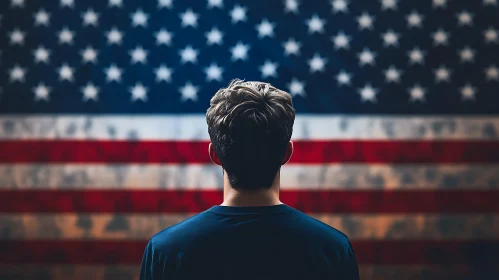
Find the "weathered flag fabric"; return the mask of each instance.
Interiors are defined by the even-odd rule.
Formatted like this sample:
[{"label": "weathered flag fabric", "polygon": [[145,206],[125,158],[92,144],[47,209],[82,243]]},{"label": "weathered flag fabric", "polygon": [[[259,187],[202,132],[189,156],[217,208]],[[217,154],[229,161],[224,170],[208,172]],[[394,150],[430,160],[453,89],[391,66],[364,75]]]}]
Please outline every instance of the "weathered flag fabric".
[{"label": "weathered flag fabric", "polygon": [[142,254],[148,239],[158,231],[222,202],[222,170],[210,162],[205,112],[214,93],[234,78],[266,81],[291,93],[297,113],[293,137],[295,151],[290,162],[281,169],[282,201],[348,234],[355,249],[362,279],[499,279],[499,240],[499,0],[368,0],[273,0],[143,1],[121,0],[1,0],[0,7],[0,279],[137,279]]}]

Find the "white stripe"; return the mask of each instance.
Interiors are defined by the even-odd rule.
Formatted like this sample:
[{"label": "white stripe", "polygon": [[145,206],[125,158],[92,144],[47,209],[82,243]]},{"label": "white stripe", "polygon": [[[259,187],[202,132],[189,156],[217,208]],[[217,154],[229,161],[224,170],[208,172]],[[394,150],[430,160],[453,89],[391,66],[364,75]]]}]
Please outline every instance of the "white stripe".
[{"label": "white stripe", "polygon": [[[178,223],[184,220],[193,214],[83,214],[1,214],[0,219],[0,239],[7,240],[52,240],[56,239],[129,240],[148,240],[151,236],[165,228]],[[330,214],[309,214],[313,217],[343,232],[353,240],[412,240],[416,239],[435,240],[496,240],[499,236],[499,216],[493,215],[433,215],[411,214],[375,214],[338,215]]]},{"label": "white stripe", "polygon": [[[20,280],[18,279],[31,280],[47,279],[56,280],[85,280],[89,279],[96,280],[139,279],[140,265],[35,265],[31,264],[5,265],[0,264],[0,278],[4,280]],[[456,280],[483,279],[484,275],[487,275],[487,271],[482,268],[470,269],[465,265],[444,265],[440,266],[436,265],[412,265],[408,266],[398,265],[359,265],[359,272],[362,279],[380,280],[378,279],[389,280],[412,279],[434,280],[451,279]],[[490,268],[491,273],[496,273],[497,269]]]},{"label": "white stripe", "polygon": [[[221,189],[223,185],[222,168],[212,164],[195,164],[185,165],[167,164],[163,165],[147,164],[12,164],[0,164],[0,189],[202,189]],[[499,189],[499,165],[405,165],[361,164],[332,164],[320,165],[295,164],[283,166],[281,170],[281,183],[282,189],[445,189]]]},{"label": "white stripe", "polygon": [[[116,116],[89,116],[83,115],[73,116],[69,115],[55,116],[0,116],[0,139],[75,139],[124,140],[130,139],[139,140],[209,140],[205,115],[200,115]],[[477,117],[448,116],[444,117],[377,116],[373,117],[333,115],[320,116],[316,115],[298,115],[295,121],[293,139],[350,139],[381,140],[398,139],[403,140],[410,139],[421,140],[444,139],[461,139],[494,140],[499,139],[499,118],[491,116]]]}]

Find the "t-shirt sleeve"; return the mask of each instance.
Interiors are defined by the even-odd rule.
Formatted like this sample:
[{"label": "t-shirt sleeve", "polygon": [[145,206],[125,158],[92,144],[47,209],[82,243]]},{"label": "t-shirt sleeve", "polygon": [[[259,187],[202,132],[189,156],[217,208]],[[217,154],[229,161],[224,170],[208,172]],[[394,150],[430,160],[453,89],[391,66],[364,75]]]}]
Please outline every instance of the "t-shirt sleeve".
[{"label": "t-shirt sleeve", "polygon": [[348,245],[346,258],[344,264],[344,274],[343,280],[359,280],[360,278],[357,260],[356,261],[356,256],[352,245],[350,241],[348,241]]},{"label": "t-shirt sleeve", "polygon": [[155,252],[153,247],[152,240],[149,240],[144,252],[141,265],[140,276],[139,280],[155,280],[162,279],[162,272],[160,268],[159,261],[159,255]]}]

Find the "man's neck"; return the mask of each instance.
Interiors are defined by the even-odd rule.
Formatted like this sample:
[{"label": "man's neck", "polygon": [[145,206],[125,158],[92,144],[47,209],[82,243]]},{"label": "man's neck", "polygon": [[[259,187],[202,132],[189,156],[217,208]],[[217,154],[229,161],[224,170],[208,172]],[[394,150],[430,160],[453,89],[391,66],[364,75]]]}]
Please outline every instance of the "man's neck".
[{"label": "man's neck", "polygon": [[282,203],[279,199],[279,192],[280,182],[279,178],[280,174],[278,173],[271,187],[267,189],[245,190],[240,190],[232,188],[227,177],[226,172],[224,172],[224,200],[221,206],[237,206],[241,207],[264,206],[268,206],[277,205]]}]

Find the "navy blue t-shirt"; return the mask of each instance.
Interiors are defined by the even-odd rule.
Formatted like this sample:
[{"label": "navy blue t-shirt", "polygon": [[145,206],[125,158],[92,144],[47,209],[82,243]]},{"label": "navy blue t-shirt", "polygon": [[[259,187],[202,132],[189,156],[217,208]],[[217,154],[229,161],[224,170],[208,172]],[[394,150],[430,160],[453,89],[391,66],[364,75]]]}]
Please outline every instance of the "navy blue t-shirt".
[{"label": "navy blue t-shirt", "polygon": [[347,236],[330,226],[310,217],[299,211],[284,204],[259,207],[241,207],[215,206],[176,225],[169,227],[153,236],[148,243],[143,257],[140,275],[140,280],[165,279],[274,279],[315,279],[339,279],[358,280],[359,276],[357,261],[351,244]]}]

